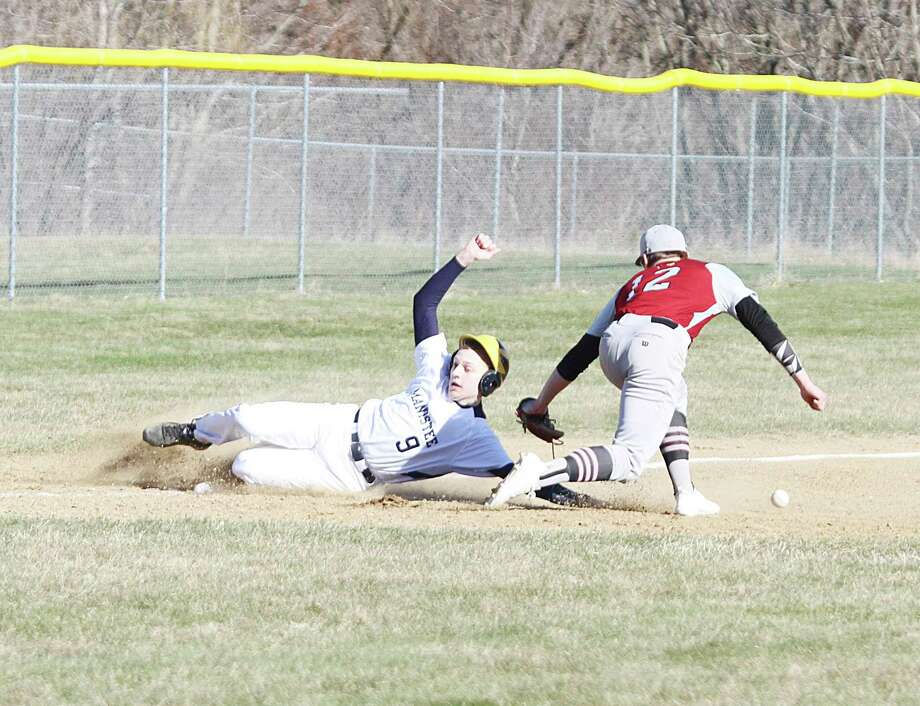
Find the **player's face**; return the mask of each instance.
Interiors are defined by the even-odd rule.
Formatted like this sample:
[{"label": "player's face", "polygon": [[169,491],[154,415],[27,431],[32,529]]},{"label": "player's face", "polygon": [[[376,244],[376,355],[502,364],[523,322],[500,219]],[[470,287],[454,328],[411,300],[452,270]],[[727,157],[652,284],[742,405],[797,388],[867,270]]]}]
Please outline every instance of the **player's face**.
[{"label": "player's face", "polygon": [[472,350],[468,348],[460,348],[454,357],[449,379],[449,396],[451,400],[465,406],[475,404],[479,398],[478,384],[483,375],[488,371],[488,367],[480,357]]}]

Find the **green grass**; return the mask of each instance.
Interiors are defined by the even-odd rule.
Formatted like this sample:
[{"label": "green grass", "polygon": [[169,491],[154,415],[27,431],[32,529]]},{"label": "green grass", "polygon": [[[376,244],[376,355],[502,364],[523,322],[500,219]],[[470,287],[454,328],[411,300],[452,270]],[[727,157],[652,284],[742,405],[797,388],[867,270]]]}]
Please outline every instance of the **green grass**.
[{"label": "green grass", "polygon": [[[739,538],[558,529],[492,531],[350,527],[321,522],[43,520],[6,515],[0,519],[0,704],[202,704],[835,703],[917,703],[915,678],[920,649],[920,549],[916,537],[895,541]],[[0,464],[100,446],[111,430],[138,432],[140,420],[158,420],[167,410],[228,405],[241,400],[357,401],[399,391],[412,375],[411,293],[425,275],[379,291],[268,292],[168,299],[41,294],[1,307]],[[920,304],[914,282],[816,281],[774,286],[767,269],[738,267],[793,342],[815,380],[831,393],[831,407],[822,416],[807,410],[779,365],[733,320],[720,316],[695,343],[689,356],[690,424],[694,437],[774,443],[778,452],[823,439],[831,450],[838,439],[915,449],[920,401],[920,334],[912,322]],[[485,268],[463,277],[441,307],[441,323],[451,341],[464,332],[495,331],[512,351],[509,382],[486,406],[503,439],[519,438],[511,411],[520,396],[533,394],[629,269],[592,270],[580,285],[556,291],[540,280],[506,287]],[[607,440],[615,427],[614,393],[594,365],[552,408],[572,439]]]},{"label": "green grass", "polygon": [[232,704],[407,704],[914,703],[920,615],[920,548],[914,541],[889,544],[676,537],[606,536],[587,531],[436,531],[347,528],[323,523],[32,521],[0,520],[4,618],[0,626],[0,703]]},{"label": "green grass", "polygon": [[[411,291],[373,294],[278,294],[158,300],[54,297],[17,301],[0,309],[3,343],[0,382],[7,402],[0,408],[0,454],[65,450],[93,443],[93,431],[127,427],[175,408],[230,405],[242,400],[361,401],[401,390],[412,375]],[[761,300],[788,335],[815,381],[831,394],[831,406],[827,414],[811,413],[799,399],[794,384],[748,332],[726,315],[715,320],[692,345],[686,375],[690,391],[689,423],[695,435],[710,438],[829,438],[841,435],[864,438],[916,436],[920,399],[903,391],[920,389],[920,331],[911,323],[920,305],[916,287],[910,283],[814,282],[758,286]],[[509,345],[512,356],[509,383],[486,404],[497,430],[504,435],[516,431],[511,410],[519,398],[535,392],[566,350],[579,338],[616,285],[556,290],[541,288],[506,295],[475,270],[457,284],[441,306],[441,323],[451,341],[464,332],[495,332]],[[595,364],[554,404],[553,412],[570,435],[605,441],[613,434],[616,410],[613,390]]]},{"label": "green grass", "polygon": [[[22,299],[43,298],[56,293],[158,296],[160,289],[160,249],[158,237],[126,234],[115,237],[22,237],[17,241],[15,295]],[[297,237],[255,238],[221,235],[170,234],[166,243],[166,296],[186,296],[204,293],[273,295],[298,290],[300,249]],[[304,289],[309,293],[338,294],[389,292],[411,293],[435,265],[434,243],[407,242],[403,234],[369,242],[324,241],[315,233],[304,245]],[[532,287],[552,287],[555,280],[555,255],[552,237],[539,237],[532,243],[502,242],[503,254],[495,261],[478,265],[466,278],[478,285],[520,293]],[[608,250],[563,241],[560,253],[560,282],[567,287],[595,287],[624,281],[635,269],[629,263],[635,245],[631,238],[627,246],[619,238],[605,243]],[[785,282],[870,281],[876,279],[876,264],[873,252],[845,256],[828,254],[824,248],[788,247],[783,275]],[[769,246],[744,257],[727,245],[693,255],[732,265],[745,279],[758,284],[777,280],[776,252]],[[890,257],[884,264],[885,281],[916,283],[920,277],[918,262]],[[8,244],[0,238],[0,291],[8,291]],[[439,249],[439,261],[442,265],[462,243],[446,236]]]}]

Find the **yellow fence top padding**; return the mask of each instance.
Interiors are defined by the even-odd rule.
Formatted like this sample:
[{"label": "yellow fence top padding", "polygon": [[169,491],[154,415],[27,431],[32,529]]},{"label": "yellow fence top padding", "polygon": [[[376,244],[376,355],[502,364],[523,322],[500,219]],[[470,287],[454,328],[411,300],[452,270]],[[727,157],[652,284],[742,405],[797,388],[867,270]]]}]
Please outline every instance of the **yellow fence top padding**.
[{"label": "yellow fence top padding", "polygon": [[711,74],[688,69],[674,69],[648,78],[626,78],[601,75],[574,69],[513,69],[443,64],[424,64],[331,58],[312,55],[287,56],[196,52],[176,50],[126,50],[41,47],[29,45],[15,45],[0,50],[0,68],[23,64],[157,68],[170,67],[176,68],[289,73],[310,73],[369,78],[435,81],[449,81],[516,86],[544,86],[567,85],[621,93],[654,93],[685,86],[718,91],[734,90],[758,92],[791,92],[827,97],[874,98],[889,94],[920,96],[920,84],[897,79],[883,79],[868,83],[825,82],[789,76],[769,75],[727,75]]}]

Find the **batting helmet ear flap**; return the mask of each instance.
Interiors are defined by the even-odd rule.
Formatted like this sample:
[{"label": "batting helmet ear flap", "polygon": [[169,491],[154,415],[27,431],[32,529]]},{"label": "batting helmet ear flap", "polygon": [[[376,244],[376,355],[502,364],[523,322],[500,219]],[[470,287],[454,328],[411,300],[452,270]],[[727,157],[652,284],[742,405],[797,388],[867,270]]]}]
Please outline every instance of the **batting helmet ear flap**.
[{"label": "batting helmet ear flap", "polygon": [[[480,379],[478,386],[479,394],[483,397],[487,397],[500,387],[502,382],[502,376],[497,372],[493,370],[488,370]],[[448,370],[452,370],[455,358],[460,349],[459,348],[451,354]]]},{"label": "batting helmet ear flap", "polygon": [[493,393],[501,385],[502,381],[501,376],[495,370],[488,370],[482,377],[479,382],[478,389],[481,396],[486,397]]}]

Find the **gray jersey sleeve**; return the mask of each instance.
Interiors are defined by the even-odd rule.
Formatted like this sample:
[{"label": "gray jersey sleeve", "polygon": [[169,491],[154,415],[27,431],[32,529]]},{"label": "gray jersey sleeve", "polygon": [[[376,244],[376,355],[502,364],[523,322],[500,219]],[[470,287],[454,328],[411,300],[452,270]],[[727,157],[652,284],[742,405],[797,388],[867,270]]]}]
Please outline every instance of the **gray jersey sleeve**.
[{"label": "gray jersey sleeve", "polygon": [[593,336],[601,337],[604,332],[613,320],[615,312],[616,301],[621,289],[618,289],[607,303],[599,312],[594,320],[588,329],[586,333]]},{"label": "gray jersey sleeve", "polygon": [[736,308],[739,303],[747,297],[752,297],[756,302],[757,294],[743,283],[739,276],[726,266],[715,263],[709,263],[705,265],[712,275],[713,292],[717,302],[722,309],[737,319],[738,315]]},{"label": "gray jersey sleeve", "polygon": [[445,381],[445,373],[450,357],[447,346],[446,337],[442,332],[418,342],[414,352],[414,358],[416,369],[416,375],[406,389],[411,390],[421,385],[431,389],[447,385],[442,385]]}]

